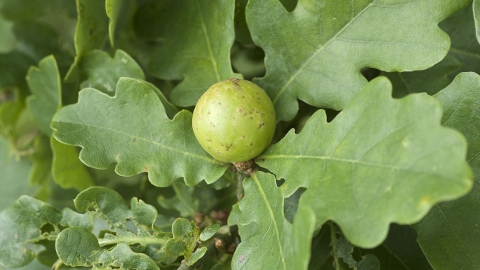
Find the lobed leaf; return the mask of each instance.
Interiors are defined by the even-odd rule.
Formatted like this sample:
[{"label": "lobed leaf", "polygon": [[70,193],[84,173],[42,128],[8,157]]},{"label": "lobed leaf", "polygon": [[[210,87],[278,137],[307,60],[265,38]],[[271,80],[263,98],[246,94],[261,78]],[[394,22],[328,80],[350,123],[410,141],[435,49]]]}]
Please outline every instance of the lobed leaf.
[{"label": "lobed leaf", "polygon": [[119,244],[111,250],[105,250],[100,247],[96,236],[91,233],[88,229],[81,227],[71,227],[60,232],[55,244],[58,256],[64,264],[71,266],[100,267],[104,267],[108,266],[115,267],[120,267],[128,269],[145,269],[143,270],[159,269],[157,265],[145,254],[135,253],[125,244]]},{"label": "lobed leaf", "polygon": [[76,266],[93,266],[95,262],[100,261],[104,252],[98,243],[97,237],[91,233],[89,229],[81,227],[70,227],[60,232],[55,243],[55,246],[58,256],[65,265]]},{"label": "lobed leaf", "polygon": [[[174,104],[183,107],[193,106],[204,92],[212,85],[220,81],[234,77],[240,78],[242,75],[233,73],[230,61],[230,49],[234,40],[234,1],[228,0],[214,0],[203,2],[198,0],[188,1],[168,0],[153,5],[157,8],[154,17],[154,22],[149,21],[148,27],[154,28],[159,38],[163,41],[153,53],[149,65],[151,73],[160,78],[170,80],[183,80],[172,91],[170,98]],[[148,4],[145,8],[152,9]]]},{"label": "lobed leaf", "polygon": [[177,218],[172,225],[172,230],[173,238],[168,241],[165,245],[165,250],[168,255],[176,257],[182,255],[183,255],[188,259],[192,253],[196,245],[200,233],[194,222],[183,218]]},{"label": "lobed leaf", "polygon": [[52,133],[52,129],[50,127],[51,120],[58,109],[62,106],[61,95],[61,81],[55,56],[51,55],[44,58],[39,62],[38,67],[30,67],[27,74],[27,83],[33,96],[29,96],[26,101],[28,108],[32,114],[39,128],[46,136],[50,137]]},{"label": "lobed leaf", "polygon": [[158,217],[158,213],[156,209],[151,205],[147,204],[141,200],[135,199],[137,198],[132,198],[130,204],[131,205],[132,217],[133,221],[137,227],[139,227],[143,226],[148,228],[153,229],[152,226],[157,218]]},{"label": "lobed leaf", "polygon": [[[82,190],[92,185],[92,180],[85,167],[78,159],[78,153],[75,147],[63,144],[51,137],[50,142],[44,142],[36,145],[36,153],[31,157],[34,161],[34,167],[30,177],[34,182],[47,184],[49,182],[44,181],[51,173],[55,182],[64,188],[75,188]],[[59,71],[54,56],[47,56],[39,62],[39,67],[31,67],[28,72],[27,79],[28,85],[33,95],[29,96],[26,101],[28,108],[40,129],[46,136],[50,137],[53,133],[50,125],[54,115],[62,105],[61,97],[62,88]]]},{"label": "lobed leaf", "polygon": [[47,187],[50,179],[51,179],[51,175],[52,157],[52,153],[48,139],[44,136],[40,136],[35,139],[34,145],[35,151],[30,155],[33,165],[29,175],[29,185],[39,185],[43,187]]},{"label": "lobed leaf", "polygon": [[480,13],[480,1],[478,0],[473,0],[473,5],[472,10],[473,8],[473,14],[475,23],[476,37],[478,42],[480,43],[480,17],[479,19]]},{"label": "lobed leaf", "polygon": [[[0,17],[0,35],[2,36],[2,40],[0,42],[0,52],[5,53],[3,52],[8,52],[14,49],[16,45],[16,41],[14,36],[11,30],[13,23],[8,21],[4,17]],[[0,6],[0,13],[2,12]]]},{"label": "lobed leaf", "polygon": [[186,264],[189,266],[191,266],[204,256],[207,250],[207,247],[203,246],[205,247],[203,247],[196,249],[186,261]]},{"label": "lobed leaf", "polygon": [[215,235],[215,233],[219,230],[220,226],[220,224],[214,224],[207,227],[200,233],[199,237],[200,241],[206,241]]},{"label": "lobed leaf", "polygon": [[[77,210],[86,214],[79,214],[67,209],[62,210],[63,217],[61,224],[70,227],[62,231],[58,236],[56,246],[58,255],[67,265],[76,266],[93,266],[98,267],[102,266],[121,267],[144,269],[156,269],[150,267],[167,259],[168,256],[163,249],[166,242],[172,237],[153,226],[158,215],[157,210],[152,206],[136,198],[131,199],[129,208],[121,195],[110,189],[103,187],[92,187],[81,192],[74,201]],[[98,237],[92,234],[93,219],[106,221],[110,230],[104,232]],[[84,241],[74,247],[71,245],[78,239]],[[135,229],[128,225],[127,221],[132,221]],[[140,255],[138,252],[146,253]]]},{"label": "lobed leaf", "polygon": [[35,257],[35,253],[27,248],[27,244],[41,240],[42,234],[41,228],[46,224],[57,224],[61,221],[61,216],[52,206],[30,197],[26,196],[22,196],[9,208],[0,213],[0,264],[5,266],[14,268],[24,266],[30,263]]},{"label": "lobed leaf", "polygon": [[130,210],[121,195],[110,189],[103,187],[92,187],[78,194],[74,201],[76,209],[81,212],[86,212],[91,209],[98,214],[101,219],[106,221],[112,227],[125,222],[131,215]]},{"label": "lobed leaf", "polygon": [[94,225],[92,217],[87,213],[83,214],[78,213],[69,208],[65,208],[61,211],[62,217],[62,218],[60,222],[61,225],[71,227],[82,227],[91,230],[93,229]]},{"label": "lobed leaf", "polygon": [[110,95],[114,93],[116,84],[121,77],[128,77],[145,80],[145,76],[140,66],[125,52],[121,50],[117,50],[113,58],[110,57],[106,52],[99,50],[93,50],[84,55],[80,66],[81,70],[85,73],[88,79],[82,82],[80,86],[82,88],[94,88]]},{"label": "lobed leaf", "polygon": [[29,176],[29,172],[31,171],[32,165],[27,159],[21,159],[17,160],[9,151],[8,141],[2,136],[0,136],[0,184],[2,188],[0,190],[0,209],[4,209],[11,206],[21,195],[29,194],[29,195],[34,193],[35,189],[30,186],[28,182]]},{"label": "lobed leaf", "polygon": [[64,189],[75,188],[81,191],[93,185],[93,180],[84,164],[79,160],[78,155],[79,154],[76,147],[61,143],[52,136],[50,139],[50,144],[53,154],[53,160],[51,160],[51,170],[54,181]]},{"label": "lobed leaf", "polygon": [[119,25],[124,14],[125,9],[131,8],[132,3],[134,3],[134,2],[130,0],[126,1],[122,1],[106,0],[105,2],[106,8],[105,6],[107,17],[108,15],[109,21],[108,28],[110,43],[111,47],[115,47],[115,35],[117,31]]},{"label": "lobed leaf", "polygon": [[480,98],[480,76],[474,73],[460,73],[450,85],[435,95],[444,108],[444,115],[442,119],[442,124],[447,127],[453,128],[461,132],[466,138],[468,143],[467,160],[473,171],[475,181],[471,192],[464,197],[454,201],[441,203],[435,206],[428,215],[413,227],[418,233],[418,241],[433,268],[438,269],[457,269],[461,268],[470,269],[480,268],[480,259],[478,255],[480,251],[480,231],[478,227],[480,223],[480,109],[478,105]]},{"label": "lobed leaf", "polygon": [[286,220],[283,213],[283,200],[280,189],[276,185],[274,178],[267,174],[258,172],[250,178],[245,179],[243,183],[244,189],[244,197],[233,208],[228,221],[229,225],[237,225],[242,241],[237,248],[232,259],[232,269],[307,269],[310,256],[310,245],[314,227],[315,219],[311,210],[304,206],[298,209],[293,225]]},{"label": "lobed leaf", "polygon": [[199,204],[199,200],[193,197],[194,187],[187,186],[183,183],[179,183],[176,181],[170,184],[176,195],[170,198],[166,198],[162,195],[159,196],[157,200],[160,206],[165,209],[173,209],[179,212],[181,217],[193,217],[198,210]]},{"label": "lobed leaf", "polygon": [[194,185],[205,179],[207,183],[211,183],[221,177],[227,165],[214,160],[204,151],[195,139],[191,126],[191,113],[186,111],[179,112],[172,121],[167,118],[164,107],[150,85],[142,81],[129,78],[121,78],[117,84],[115,97],[110,97],[94,89],[83,89],[79,95],[79,103],[64,107],[55,115],[52,125],[55,131],[55,136],[59,141],[73,145],[81,146],[80,159],[89,166],[100,169],[106,169],[113,163],[117,163],[115,170],[119,175],[129,176],[148,171],[150,181],[157,186],[168,186],[177,178],[184,177],[187,185]]},{"label": "lobed leaf", "polygon": [[57,32],[51,27],[45,23],[32,21],[24,21],[20,22],[17,22],[13,25],[12,30],[18,42],[17,50],[25,54],[36,62],[41,60],[41,59],[59,51],[59,38]]},{"label": "lobed leaf", "polygon": [[8,53],[0,53],[0,91],[8,87],[13,87],[18,85],[22,83],[26,74],[28,68],[34,63],[29,57],[22,53],[17,51],[13,51]]},{"label": "lobed leaf", "polygon": [[332,122],[327,123],[325,111],[319,111],[312,116],[298,135],[291,130],[281,141],[268,149],[257,158],[257,163],[275,174],[278,179],[285,179],[282,189],[283,196],[288,197],[299,188],[306,188],[300,199],[300,206],[306,204],[311,206],[317,217],[316,228],[330,219],[338,224],[349,241],[360,247],[375,247],[386,237],[389,223],[396,222],[402,224],[419,221],[436,202],[455,199],[465,194],[472,188],[471,171],[465,160],[466,146],[464,138],[457,132],[440,126],[441,108],[435,99],[423,94],[411,95],[397,101],[390,97],[391,85],[387,78],[381,77],[370,82]]},{"label": "lobed leaf", "polygon": [[375,255],[380,261],[381,269],[415,270],[432,270],[432,269],[417,241],[417,234],[414,229],[407,225],[403,225],[391,224],[387,238],[383,243],[374,249],[362,250],[358,253],[365,254],[367,253]]},{"label": "lobed leaf", "polygon": [[358,270],[380,270],[380,263],[377,257],[373,255],[369,254],[363,257],[363,259],[359,262],[358,266]]},{"label": "lobed leaf", "polygon": [[472,4],[466,7],[439,24],[440,28],[446,32],[450,36],[451,44],[448,55],[460,61],[462,65],[459,69],[449,75],[450,79],[452,80],[461,72],[468,72],[472,71],[480,73],[480,47],[476,38],[475,37],[475,26],[474,15],[472,11]]},{"label": "lobed leaf", "polygon": [[371,67],[386,71],[420,70],[428,68],[440,61],[447,54],[449,46],[448,36],[436,25],[441,21],[468,4],[469,0],[425,1],[392,1],[374,0],[352,1],[325,1],[299,0],[294,12],[287,12],[278,0],[250,0],[246,12],[247,20],[254,42],[264,49],[266,55],[265,62],[268,71],[265,77],[254,81],[267,91],[272,100],[277,112],[277,121],[287,121],[292,119],[298,111],[297,98],[315,106],[340,110],[346,107],[360,89],[366,85],[367,81],[359,72],[362,67]]},{"label": "lobed leaf", "polygon": [[74,62],[70,68],[65,78],[66,82],[72,82],[79,79],[79,64],[86,53],[92,50],[100,48],[106,39],[108,31],[108,19],[105,8],[105,0],[76,0],[77,12],[77,21],[74,42],[76,54]]},{"label": "lobed leaf", "polygon": [[449,53],[441,62],[428,69],[420,71],[408,72],[393,72],[391,73],[383,72],[382,75],[387,77],[391,82],[393,86],[393,91],[392,96],[398,98],[403,97],[409,94],[426,92],[427,94],[432,95],[441,90],[451,83],[449,75],[458,70],[461,67],[462,63]]},{"label": "lobed leaf", "polygon": [[60,0],[47,0],[40,2],[33,0],[4,0],[0,6],[0,14],[8,20],[19,21],[32,19],[38,16],[42,16],[55,7]]}]

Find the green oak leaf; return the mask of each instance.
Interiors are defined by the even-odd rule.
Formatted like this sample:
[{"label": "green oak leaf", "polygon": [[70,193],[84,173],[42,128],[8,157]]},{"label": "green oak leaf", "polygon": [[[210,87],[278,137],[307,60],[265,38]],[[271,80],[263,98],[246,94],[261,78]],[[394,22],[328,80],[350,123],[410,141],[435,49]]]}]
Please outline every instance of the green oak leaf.
[{"label": "green oak leaf", "polygon": [[148,228],[152,229],[152,223],[153,225],[158,216],[157,210],[151,205],[145,203],[144,201],[136,199],[137,198],[132,198],[131,201],[131,209],[132,213],[133,221],[137,227],[144,226]]},{"label": "green oak leaf", "polygon": [[250,32],[246,22],[245,11],[248,1],[249,0],[235,0],[235,14],[234,19],[235,35],[235,39],[240,42],[244,44],[253,44],[253,40],[252,40]]},{"label": "green oak leaf", "polygon": [[450,85],[435,95],[444,109],[443,125],[460,131],[466,138],[468,143],[467,160],[473,170],[475,182],[472,191],[464,197],[454,201],[441,203],[435,206],[429,214],[417,224],[413,225],[418,234],[418,241],[433,268],[438,269],[475,269],[480,268],[480,248],[478,244],[480,240],[480,190],[479,186],[480,182],[480,108],[479,104],[480,96],[480,76],[474,73],[460,73]]},{"label": "green oak leaf", "polygon": [[455,199],[467,193],[472,187],[472,173],[465,160],[466,150],[466,142],[459,132],[440,126],[442,111],[437,101],[425,94],[416,94],[397,100],[390,97],[392,85],[384,76],[375,79],[359,92],[352,102],[328,124],[324,110],[316,111],[298,135],[292,130],[279,142],[268,149],[257,158],[257,163],[275,174],[278,179],[285,179],[282,189],[283,197],[288,197],[301,187],[306,189],[299,201],[300,206],[306,204],[311,206],[317,216],[317,227],[330,219],[339,225],[347,239],[355,245],[370,248],[379,245],[387,234],[389,224],[393,222],[404,224],[419,221],[437,202]]},{"label": "green oak leaf", "polygon": [[61,211],[62,217],[62,218],[60,222],[61,225],[70,227],[77,226],[83,227],[92,230],[94,225],[92,217],[86,213],[85,214],[81,214],[76,212],[69,208],[65,208]]},{"label": "green oak leaf", "polygon": [[92,266],[101,267],[109,266],[130,269],[146,270],[159,269],[157,265],[147,255],[139,253],[135,253],[125,244],[119,244],[111,250],[105,250],[100,247],[97,237],[86,228],[82,227],[71,227],[60,232],[55,243],[58,256],[65,265],[74,266],[83,266],[88,267]]},{"label": "green oak leaf", "polygon": [[473,5],[472,10],[473,8],[473,13],[475,24],[475,29],[477,41],[480,43],[480,1],[478,0],[473,0]]},{"label": "green oak leaf", "polygon": [[58,109],[62,106],[61,99],[61,80],[56,61],[53,55],[46,57],[39,62],[38,67],[30,67],[27,74],[27,82],[32,95],[27,98],[26,103],[28,108],[32,114],[40,130],[48,137],[52,134],[52,130],[50,127],[51,120]]},{"label": "green oak leaf", "polygon": [[237,225],[242,241],[237,248],[232,259],[232,269],[307,269],[310,256],[310,245],[314,227],[315,219],[312,211],[306,207],[299,208],[292,224],[285,219],[283,212],[283,200],[280,189],[276,185],[275,178],[260,171],[251,177],[244,180],[244,197],[233,208],[228,221],[229,225]]},{"label": "green oak leaf", "polygon": [[472,11],[472,5],[468,5],[466,8],[458,12],[439,24],[440,28],[446,32],[451,37],[451,46],[448,55],[457,59],[463,64],[457,71],[450,74],[449,76],[452,80],[461,72],[468,72],[472,71],[480,73],[480,46],[475,36],[475,26],[474,15]]},{"label": "green oak leaf", "polygon": [[204,247],[199,248],[194,251],[188,259],[186,259],[186,264],[189,266],[191,266],[204,256],[207,251],[207,247],[204,246]]},{"label": "green oak leaf", "polygon": [[131,216],[130,210],[122,196],[113,190],[103,187],[91,187],[78,194],[74,201],[75,207],[79,212],[86,212],[92,210],[98,215],[100,219],[105,220],[112,228],[123,222]]},{"label": "green oak leaf", "polygon": [[39,61],[50,54],[55,53],[59,50],[59,46],[58,35],[55,30],[51,27],[44,23],[36,22],[18,22],[13,25],[12,30],[19,44],[17,47],[17,50],[23,53],[31,58],[35,60],[35,62]]},{"label": "green oak leaf", "polygon": [[97,237],[91,233],[89,229],[81,227],[71,227],[60,232],[55,243],[58,257],[60,258],[65,265],[76,266],[92,266],[95,262],[100,260],[103,254],[103,250],[98,243]]},{"label": "green oak leaf", "polygon": [[21,104],[17,102],[6,102],[0,104],[0,130],[4,136],[14,141],[15,137],[15,127],[19,118],[23,111],[23,108]]},{"label": "green oak leaf", "polygon": [[4,89],[8,87],[12,87],[22,84],[26,74],[29,67],[34,64],[34,61],[26,55],[17,51],[13,51],[8,53],[0,53],[0,90]]},{"label": "green oak leaf", "polygon": [[[11,30],[13,25],[13,23],[7,20],[0,16],[0,36],[2,36],[2,40],[0,40],[0,53],[3,53],[11,51],[15,48],[16,44],[16,40]],[[1,9],[0,7],[0,11],[1,13]]]},{"label": "green oak leaf", "polygon": [[332,250],[330,238],[330,231],[328,226],[323,226],[317,234],[312,238],[311,251],[311,256],[308,269],[311,270],[317,270],[324,269],[322,266],[326,264],[332,265],[331,261],[327,261],[331,258],[331,252]]},{"label": "green oak leaf", "polygon": [[207,183],[211,183],[221,177],[228,166],[215,160],[206,153],[195,139],[191,125],[192,114],[186,110],[177,114],[173,120],[167,118],[164,107],[150,85],[139,80],[128,78],[121,78],[117,84],[115,97],[110,97],[94,89],[84,89],[79,93],[79,103],[62,108],[55,116],[52,125],[57,139],[64,143],[81,146],[80,159],[89,166],[100,169],[108,169],[112,163],[117,163],[115,170],[119,175],[130,176],[144,172],[148,172],[151,183],[157,186],[168,186],[177,178],[184,177],[187,185],[194,185],[205,179]]},{"label": "green oak leaf", "polygon": [[33,165],[29,175],[29,185],[41,185],[47,183],[50,178],[50,171],[52,163],[52,152],[50,148],[50,144],[48,138],[44,136],[39,136],[35,138],[34,145],[34,152],[30,156]]},{"label": "green oak leaf", "polygon": [[76,147],[61,143],[52,136],[50,139],[50,145],[53,153],[52,168],[51,170],[54,181],[64,189],[75,188],[81,191],[93,185],[93,180],[84,164],[79,160],[78,155],[79,154]]},{"label": "green oak leaf", "polygon": [[4,209],[12,205],[19,196],[26,194],[30,195],[34,193],[35,189],[29,185],[28,181],[29,177],[29,172],[31,171],[32,165],[27,158],[17,159],[10,152],[9,146],[7,140],[2,136],[0,136],[0,186],[2,187],[0,190],[0,209]]},{"label": "green oak leaf", "polygon": [[342,259],[344,263],[348,264],[349,268],[352,268],[357,267],[357,263],[353,257],[352,254],[354,248],[353,247],[343,236],[339,236],[341,237],[335,240],[334,251],[335,256],[339,259]]},{"label": "green oak leaf", "polygon": [[9,20],[18,21],[23,21],[30,20],[35,18],[46,14],[57,6],[59,1],[63,0],[46,0],[40,2],[36,0],[3,0],[0,6],[0,14],[5,18]]},{"label": "green oak leaf", "polygon": [[[130,199],[130,206],[129,208],[122,196],[115,191],[104,187],[92,187],[83,191],[76,197],[74,201],[76,209],[81,212],[85,212],[85,214],[78,214],[68,210],[69,216],[67,222],[62,220],[62,223],[71,226],[83,226],[90,233],[92,227],[91,223],[93,219],[103,220],[107,223],[110,231],[105,232],[96,242],[103,252],[111,248],[111,245],[117,245],[116,248],[123,244],[131,246],[131,251],[138,252],[144,252],[157,262],[161,262],[168,257],[163,248],[166,242],[171,238],[168,233],[164,233],[153,224],[158,216],[157,210],[152,206],[136,198]],[[70,249],[65,251],[66,256],[76,256],[74,251]],[[127,220],[132,222],[136,229],[132,229],[132,223],[128,227]]]},{"label": "green oak leaf", "polygon": [[292,119],[298,111],[297,98],[315,106],[341,110],[352,100],[355,95],[368,82],[360,73],[360,68],[371,67],[386,71],[401,71],[426,69],[440,61],[447,54],[449,46],[448,36],[436,25],[441,21],[468,4],[470,0],[422,1],[396,1],[374,0],[352,1],[325,1],[299,0],[294,12],[287,12],[278,0],[251,0],[247,6],[246,17],[254,43],[264,49],[266,56],[265,61],[267,72],[265,77],[253,81],[266,90],[272,100],[277,112],[277,121],[287,121]]},{"label": "green oak leaf", "polygon": [[208,226],[200,233],[199,238],[202,241],[206,241],[215,235],[215,233],[219,230],[220,226],[220,224],[214,224],[209,226]]},{"label": "green oak leaf", "polygon": [[109,255],[114,259],[111,265],[115,267],[123,267],[127,269],[150,270],[160,269],[151,258],[145,254],[132,252],[130,248],[125,244],[118,244],[113,250],[109,251]]},{"label": "green oak leaf", "polygon": [[176,195],[170,198],[165,198],[162,194],[158,198],[158,202],[161,207],[165,209],[173,209],[178,211],[182,217],[193,217],[198,210],[199,204],[199,200],[192,195],[196,188],[187,186],[183,183],[179,183],[179,181],[171,182],[171,186]]},{"label": "green oak leaf", "polygon": [[219,224],[215,224],[207,227],[201,233],[194,222],[183,218],[177,218],[172,225],[172,231],[173,237],[165,243],[165,252],[172,257],[177,257],[183,255],[185,258],[186,264],[190,266],[192,265],[204,256],[207,251],[207,246],[197,247],[197,244],[201,241],[205,241],[212,237],[219,229]]},{"label": "green oak leaf", "polygon": [[180,0],[170,0],[157,3],[159,6],[154,23],[150,22],[148,28],[154,28],[163,42],[153,53],[149,65],[151,73],[160,78],[170,80],[184,80],[172,90],[170,98],[174,104],[184,107],[193,106],[204,92],[213,84],[226,79],[234,77],[240,78],[242,75],[233,73],[230,61],[230,49],[234,41],[234,1],[228,0],[192,1]]},{"label": "green oak leaf", "polygon": [[[165,252],[170,256],[175,257],[183,255],[188,260],[193,253],[199,239],[200,232],[196,225],[194,221],[190,221],[186,219],[182,218],[177,218],[172,225],[172,230],[173,238],[167,241],[165,245]],[[199,260],[198,256],[201,254],[196,254],[194,259]]]},{"label": "green oak leaf", "polygon": [[[245,10],[249,0],[235,0],[235,13],[234,24],[235,28],[236,40],[244,44],[249,44],[247,45],[254,44],[246,21]],[[295,7],[297,3],[297,0],[279,0],[285,7],[288,11],[292,11]]]},{"label": "green oak leaf", "polygon": [[368,255],[363,256],[362,260],[358,263],[358,270],[380,270],[380,264],[379,259],[375,256],[370,254],[366,254]]},{"label": "green oak leaf", "polygon": [[126,10],[130,8],[134,1],[130,0],[125,1],[105,0],[106,8],[106,13],[109,19],[109,23],[108,27],[110,43],[111,47],[115,47],[115,35],[118,29],[118,26],[121,22],[122,17],[124,17]]},{"label": "green oak leaf", "polygon": [[[39,61],[39,67],[31,67],[28,72],[27,77],[27,83],[33,95],[29,96],[26,101],[28,108],[40,129],[45,135],[50,137],[53,132],[50,126],[52,119],[54,115],[62,105],[61,98],[62,85],[58,68],[54,56],[49,56]],[[40,149],[35,150],[39,153],[33,155],[34,165],[30,179],[36,179],[39,172],[46,176],[51,172],[55,182],[64,188],[75,188],[82,190],[92,185],[92,180],[85,167],[78,158],[78,153],[75,147],[63,144],[51,137],[47,147],[43,144],[37,145]]]},{"label": "green oak leaf", "polygon": [[125,52],[121,50],[117,50],[113,58],[110,57],[106,52],[99,50],[93,50],[85,54],[80,64],[80,68],[86,75],[88,79],[82,82],[80,86],[82,88],[94,88],[108,94],[112,95],[114,92],[116,84],[121,77],[130,77],[144,80],[145,76],[140,66]]},{"label": "green oak leaf", "polygon": [[461,62],[451,55],[449,53],[442,61],[430,68],[422,71],[404,72],[383,72],[382,75],[387,77],[391,82],[393,86],[393,97],[400,98],[412,93],[418,93],[425,92],[431,96],[441,90],[450,84],[452,80],[447,76],[458,70],[462,66]]},{"label": "green oak leaf", "polygon": [[432,269],[420,247],[417,241],[417,235],[414,229],[407,225],[403,225],[391,224],[387,238],[382,244],[373,249],[361,250],[355,250],[361,254],[373,254],[380,260],[381,269],[416,270],[432,270]]},{"label": "green oak leaf", "polygon": [[48,223],[53,224],[58,224],[61,219],[61,215],[51,206],[43,202],[27,196],[22,196],[9,208],[0,213],[0,265],[13,268],[28,265],[35,257],[35,253],[27,248],[27,244],[38,241],[42,239],[42,234],[41,227]]},{"label": "green oak leaf", "polygon": [[77,10],[77,23],[74,37],[76,54],[74,62],[70,68],[64,80],[68,82],[73,82],[79,79],[80,72],[79,65],[86,53],[95,49],[101,48],[107,37],[108,31],[108,19],[105,8],[105,0],[76,0]]}]

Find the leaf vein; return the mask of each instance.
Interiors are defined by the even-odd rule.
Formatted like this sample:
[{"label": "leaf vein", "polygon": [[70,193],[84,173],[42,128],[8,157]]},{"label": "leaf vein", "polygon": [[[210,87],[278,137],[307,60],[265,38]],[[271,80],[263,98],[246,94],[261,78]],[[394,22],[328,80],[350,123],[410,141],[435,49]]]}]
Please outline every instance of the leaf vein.
[{"label": "leaf vein", "polygon": [[141,137],[132,135],[121,131],[112,129],[107,127],[98,126],[89,124],[82,123],[66,122],[60,122],[63,124],[71,124],[75,125],[84,126],[84,128],[94,128],[106,130],[126,136],[147,142],[158,146],[165,149],[182,154],[208,162],[213,164],[217,164],[217,162],[216,161],[203,156],[196,155],[189,152],[183,151],[173,148],[167,146],[158,142]]},{"label": "leaf vein", "polygon": [[341,29],[334,36],[323,45],[318,48],[300,67],[289,79],[276,95],[272,101],[275,106],[280,97],[286,90],[299,74],[303,72],[303,71],[310,63],[314,59],[323,51],[334,41],[361,15],[372,6],[372,3],[371,3],[367,6],[354,17]]},{"label": "leaf vein", "polygon": [[205,20],[198,0],[195,1],[195,2],[201,21],[202,30],[206,42],[210,57],[210,60],[213,66],[213,67],[217,81],[220,81],[220,76],[218,70],[217,63],[213,54],[212,48],[205,23]]},{"label": "leaf vein", "polygon": [[451,225],[445,214],[439,205],[435,205],[436,207],[442,215],[443,216],[446,223],[450,228],[457,239],[460,243],[465,253],[472,264],[472,266],[476,264],[474,262],[473,260],[470,256],[470,254],[467,249],[464,245],[460,238],[457,234],[453,227]]},{"label": "leaf vein", "polygon": [[280,234],[277,222],[276,221],[274,213],[272,208],[271,207],[267,197],[257,177],[255,176],[256,177],[252,177],[258,189],[259,190],[263,200],[264,201],[270,216],[273,223],[277,240],[277,243],[280,253],[281,260],[283,265],[283,269],[287,269],[286,267],[285,256],[283,251],[282,242],[280,238]]}]

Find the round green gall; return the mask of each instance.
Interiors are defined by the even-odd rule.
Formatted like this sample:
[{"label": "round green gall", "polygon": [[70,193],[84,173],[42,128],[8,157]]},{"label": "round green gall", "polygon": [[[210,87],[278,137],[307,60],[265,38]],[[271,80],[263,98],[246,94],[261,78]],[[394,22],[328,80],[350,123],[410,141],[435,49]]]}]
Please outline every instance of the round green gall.
[{"label": "round green gall", "polygon": [[256,157],[266,149],[270,144],[275,131],[276,122],[275,111],[272,103],[265,91],[255,84],[247,80],[235,79],[229,79],[213,85],[205,92],[199,100],[193,112],[192,124],[194,133],[201,146],[212,156],[219,161],[234,163],[247,161]]}]

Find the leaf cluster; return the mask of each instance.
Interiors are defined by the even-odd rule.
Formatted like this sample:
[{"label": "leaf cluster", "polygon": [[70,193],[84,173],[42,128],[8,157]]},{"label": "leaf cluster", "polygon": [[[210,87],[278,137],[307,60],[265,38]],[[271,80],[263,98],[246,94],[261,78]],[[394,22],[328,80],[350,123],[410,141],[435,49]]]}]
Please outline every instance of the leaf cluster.
[{"label": "leaf cluster", "polygon": [[[480,190],[480,74],[480,0],[407,1],[248,0],[128,0],[124,1],[102,0],[2,0],[0,8],[0,210],[0,267],[31,269],[267,269],[480,269]],[[192,110],[202,94],[214,83],[231,78],[249,79],[261,86],[272,100],[278,120],[273,144],[252,161],[236,165],[217,161],[202,149],[192,130]]]}]

